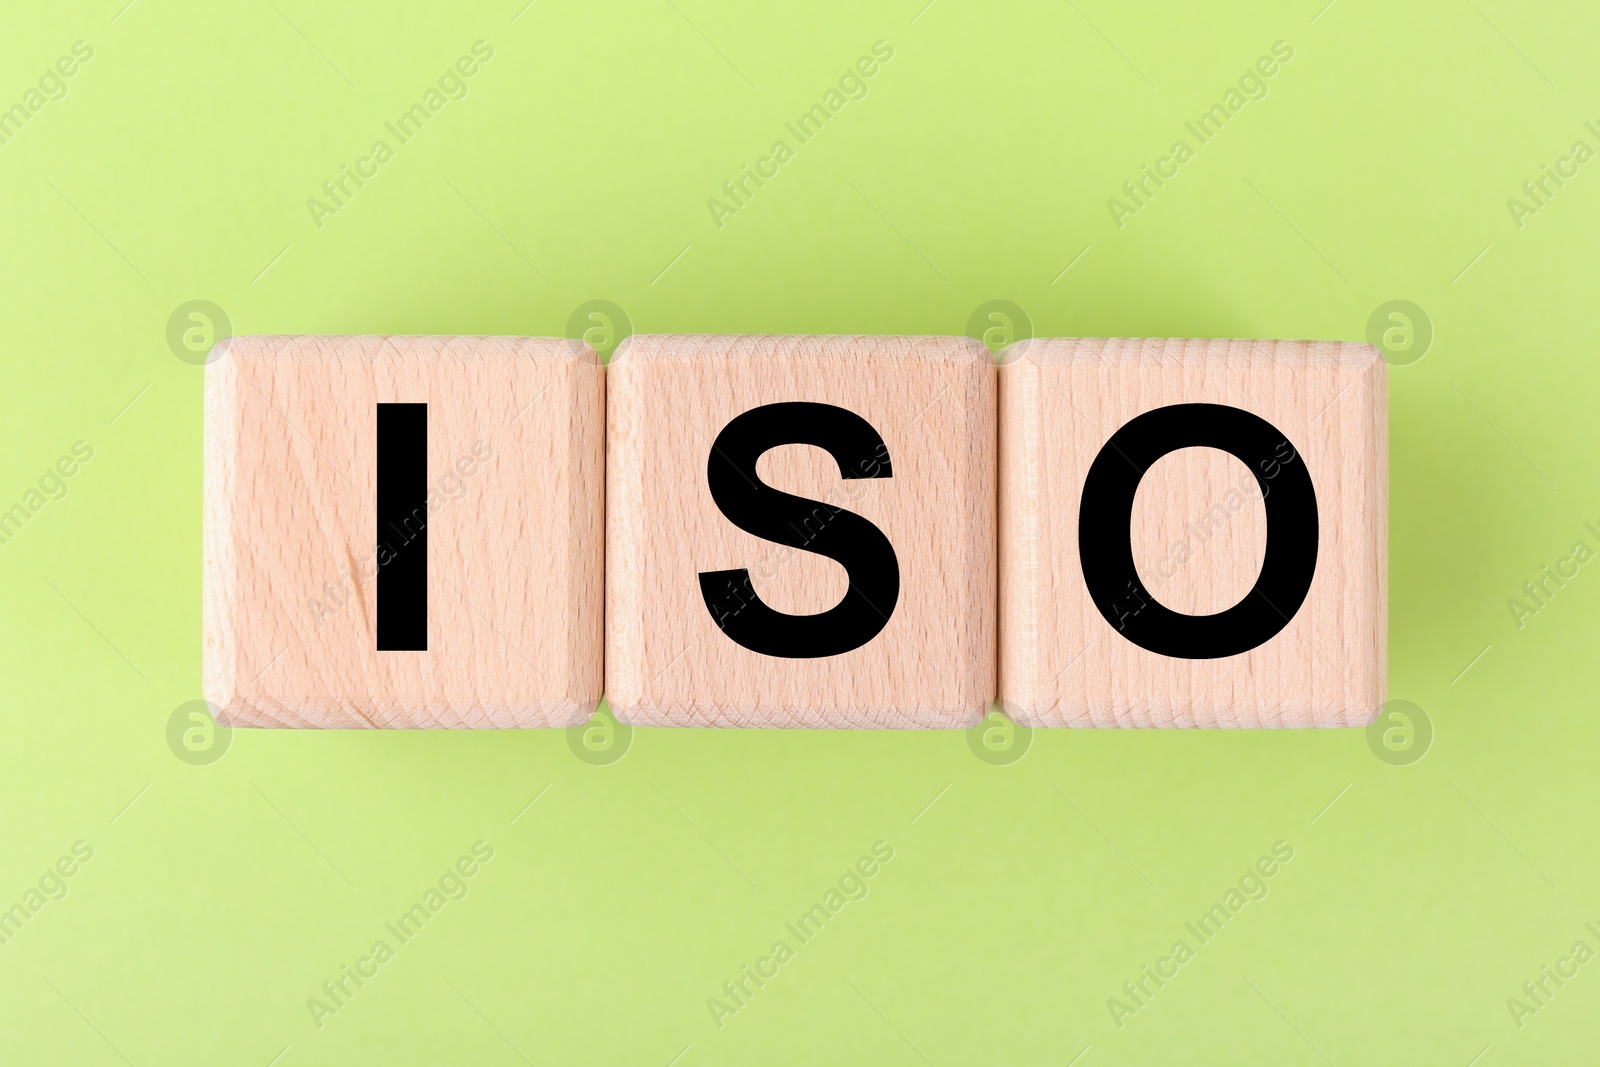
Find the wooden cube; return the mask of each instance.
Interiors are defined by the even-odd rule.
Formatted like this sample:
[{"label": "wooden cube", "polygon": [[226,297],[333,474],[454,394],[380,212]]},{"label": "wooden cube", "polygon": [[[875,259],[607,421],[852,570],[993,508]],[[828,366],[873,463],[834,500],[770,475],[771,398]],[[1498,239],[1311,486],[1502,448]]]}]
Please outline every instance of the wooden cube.
[{"label": "wooden cube", "polygon": [[1051,339],[1026,342],[1011,350],[1001,372],[1001,500],[1000,505],[1001,699],[1014,719],[1033,726],[1354,726],[1371,722],[1384,700],[1386,660],[1387,366],[1368,344],[1284,341]]},{"label": "wooden cube", "polygon": [[587,348],[552,339],[479,337],[288,337],[237,337],[206,373],[204,584],[204,693],[235,726],[372,727],[515,727],[572,725],[586,720],[601,695],[604,371]]},{"label": "wooden cube", "polygon": [[996,370],[985,347],[966,338],[634,336],[608,366],[606,689],[619,718],[634,724],[796,727],[960,727],[978,723],[993,699],[995,684]]}]

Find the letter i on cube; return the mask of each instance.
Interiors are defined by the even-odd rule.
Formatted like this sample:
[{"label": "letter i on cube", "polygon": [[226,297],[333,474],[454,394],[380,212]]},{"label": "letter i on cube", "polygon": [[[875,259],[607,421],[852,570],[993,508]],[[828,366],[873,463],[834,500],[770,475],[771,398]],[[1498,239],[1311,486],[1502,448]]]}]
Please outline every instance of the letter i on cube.
[{"label": "letter i on cube", "polygon": [[323,727],[489,727],[568,726],[587,720],[601,696],[604,374],[591,350],[562,341],[528,337],[237,337],[207,370],[204,564],[204,693],[231,725]]}]

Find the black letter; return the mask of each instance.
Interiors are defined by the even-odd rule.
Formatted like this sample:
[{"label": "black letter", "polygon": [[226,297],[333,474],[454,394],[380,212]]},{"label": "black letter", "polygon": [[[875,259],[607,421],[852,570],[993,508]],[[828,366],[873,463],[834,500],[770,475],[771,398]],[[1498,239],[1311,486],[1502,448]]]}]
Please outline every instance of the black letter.
[{"label": "black letter", "polygon": [[[1089,594],[1105,619],[1134,644],[1163,656],[1190,659],[1212,659],[1242,654],[1268,641],[1288,625],[1308,593],[1316,567],[1319,519],[1313,485],[1303,462],[1285,461],[1275,447],[1288,444],[1283,434],[1265,420],[1237,408],[1211,404],[1181,404],[1156,409],[1135,417],[1113,434],[1093,462],[1085,478],[1079,517],[1080,560]],[[1267,536],[1262,569],[1253,588],[1238,604],[1212,616],[1186,616],[1161,605],[1140,580],[1133,560],[1130,527],[1135,492],[1146,470],[1160,457],[1184,447],[1212,447],[1233,454],[1250,468],[1262,490],[1267,516]],[[1274,468],[1270,491],[1264,471]],[[1300,458],[1291,446],[1288,456]]]},{"label": "black letter", "polygon": [[376,602],[376,644],[379,651],[427,651],[427,405],[423,403],[378,403],[376,423],[376,503],[378,542],[378,562]]},{"label": "black letter", "polygon": [[810,444],[829,451],[845,479],[893,477],[886,445],[870,424],[856,414],[836,406],[804,402],[767,404],[739,415],[726,425],[712,446],[707,471],[710,492],[719,509],[739,528],[769,541],[818,554],[839,562],[847,571],[850,586],[841,602],[823,613],[803,616],[780,613],[765,605],[754,592],[747,569],[701,572],[698,578],[705,604],[724,633],[739,645],[765,655],[788,658],[816,658],[843,654],[870,642],[887,624],[899,597],[899,567],[892,545],[873,523],[847,510],[778,491],[758,481],[756,462],[768,449],[787,444]]}]

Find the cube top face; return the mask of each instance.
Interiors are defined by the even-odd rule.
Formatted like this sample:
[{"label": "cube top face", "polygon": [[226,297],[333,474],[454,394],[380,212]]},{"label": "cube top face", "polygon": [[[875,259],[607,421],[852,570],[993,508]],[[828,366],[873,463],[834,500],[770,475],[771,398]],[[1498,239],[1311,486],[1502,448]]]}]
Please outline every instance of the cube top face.
[{"label": "cube top face", "polygon": [[226,355],[206,369],[204,691],[233,725],[328,727],[509,727],[571,725],[586,719],[601,695],[604,375],[591,352],[564,341],[538,337],[235,337]]},{"label": "cube top face", "polygon": [[996,370],[986,348],[965,338],[707,336],[632,336],[608,366],[606,690],[620,719],[642,724],[795,727],[958,727],[981,721],[995,688]]},{"label": "cube top face", "polygon": [[1387,368],[1371,345],[1327,342],[1193,340],[1047,339],[1025,342],[1000,371],[1001,437],[1001,700],[1014,719],[1035,726],[1354,726],[1372,721],[1384,698],[1386,670]]}]

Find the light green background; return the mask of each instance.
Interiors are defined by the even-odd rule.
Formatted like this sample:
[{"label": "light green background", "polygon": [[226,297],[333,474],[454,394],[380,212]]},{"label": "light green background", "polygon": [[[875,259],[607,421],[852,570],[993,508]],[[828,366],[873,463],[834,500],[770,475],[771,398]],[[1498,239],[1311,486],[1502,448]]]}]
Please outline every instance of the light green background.
[{"label": "light green background", "polygon": [[[0,509],[12,505],[79,439],[95,456],[0,552],[0,908],[16,902],[79,839],[95,854],[0,952],[0,1062],[102,1064],[587,1063],[1446,1064],[1585,1063],[1600,1036],[1600,962],[1589,963],[1518,1029],[1505,1002],[1600,922],[1595,645],[1600,572],[1587,566],[1519,630],[1506,602],[1600,520],[1595,295],[1600,162],[1587,165],[1519,228],[1505,202],[1600,120],[1595,24],[1564,5],[1481,0],[1202,5],[899,3],[772,6],[665,0],[602,7],[550,0],[330,9],[300,0],[107,0],[10,10],[0,42],[0,106],[10,106],[78,39],[95,55],[0,151]],[[1437,337],[1425,360],[1391,373],[1391,695],[1423,706],[1437,733],[1425,759],[1401,768],[1377,760],[1362,732],[1042,732],[1014,766],[980,763],[960,733],[639,731],[620,763],[586,766],[554,732],[344,733],[241,731],[220,763],[190,767],[167,749],[166,720],[200,685],[201,373],[167,349],[168,315],[197,297],[225,307],[237,332],[560,334],[581,301],[615,300],[642,331],[959,333],[980,301],[1004,297],[1028,309],[1038,334],[1362,338],[1374,307],[1400,297],[1426,308]],[[869,888],[719,1030],[705,1004],[879,839],[896,850]],[[705,202],[881,39],[894,59],[734,217],[715,227]],[[1106,1004],[1280,839],[1295,853],[1253,902],[1119,1030]],[[305,204],[480,38],[494,58],[320,230]],[[495,858],[320,1029],[306,1003],[480,838]],[[1114,224],[1106,203],[1279,40],[1294,57],[1137,215]]]}]

